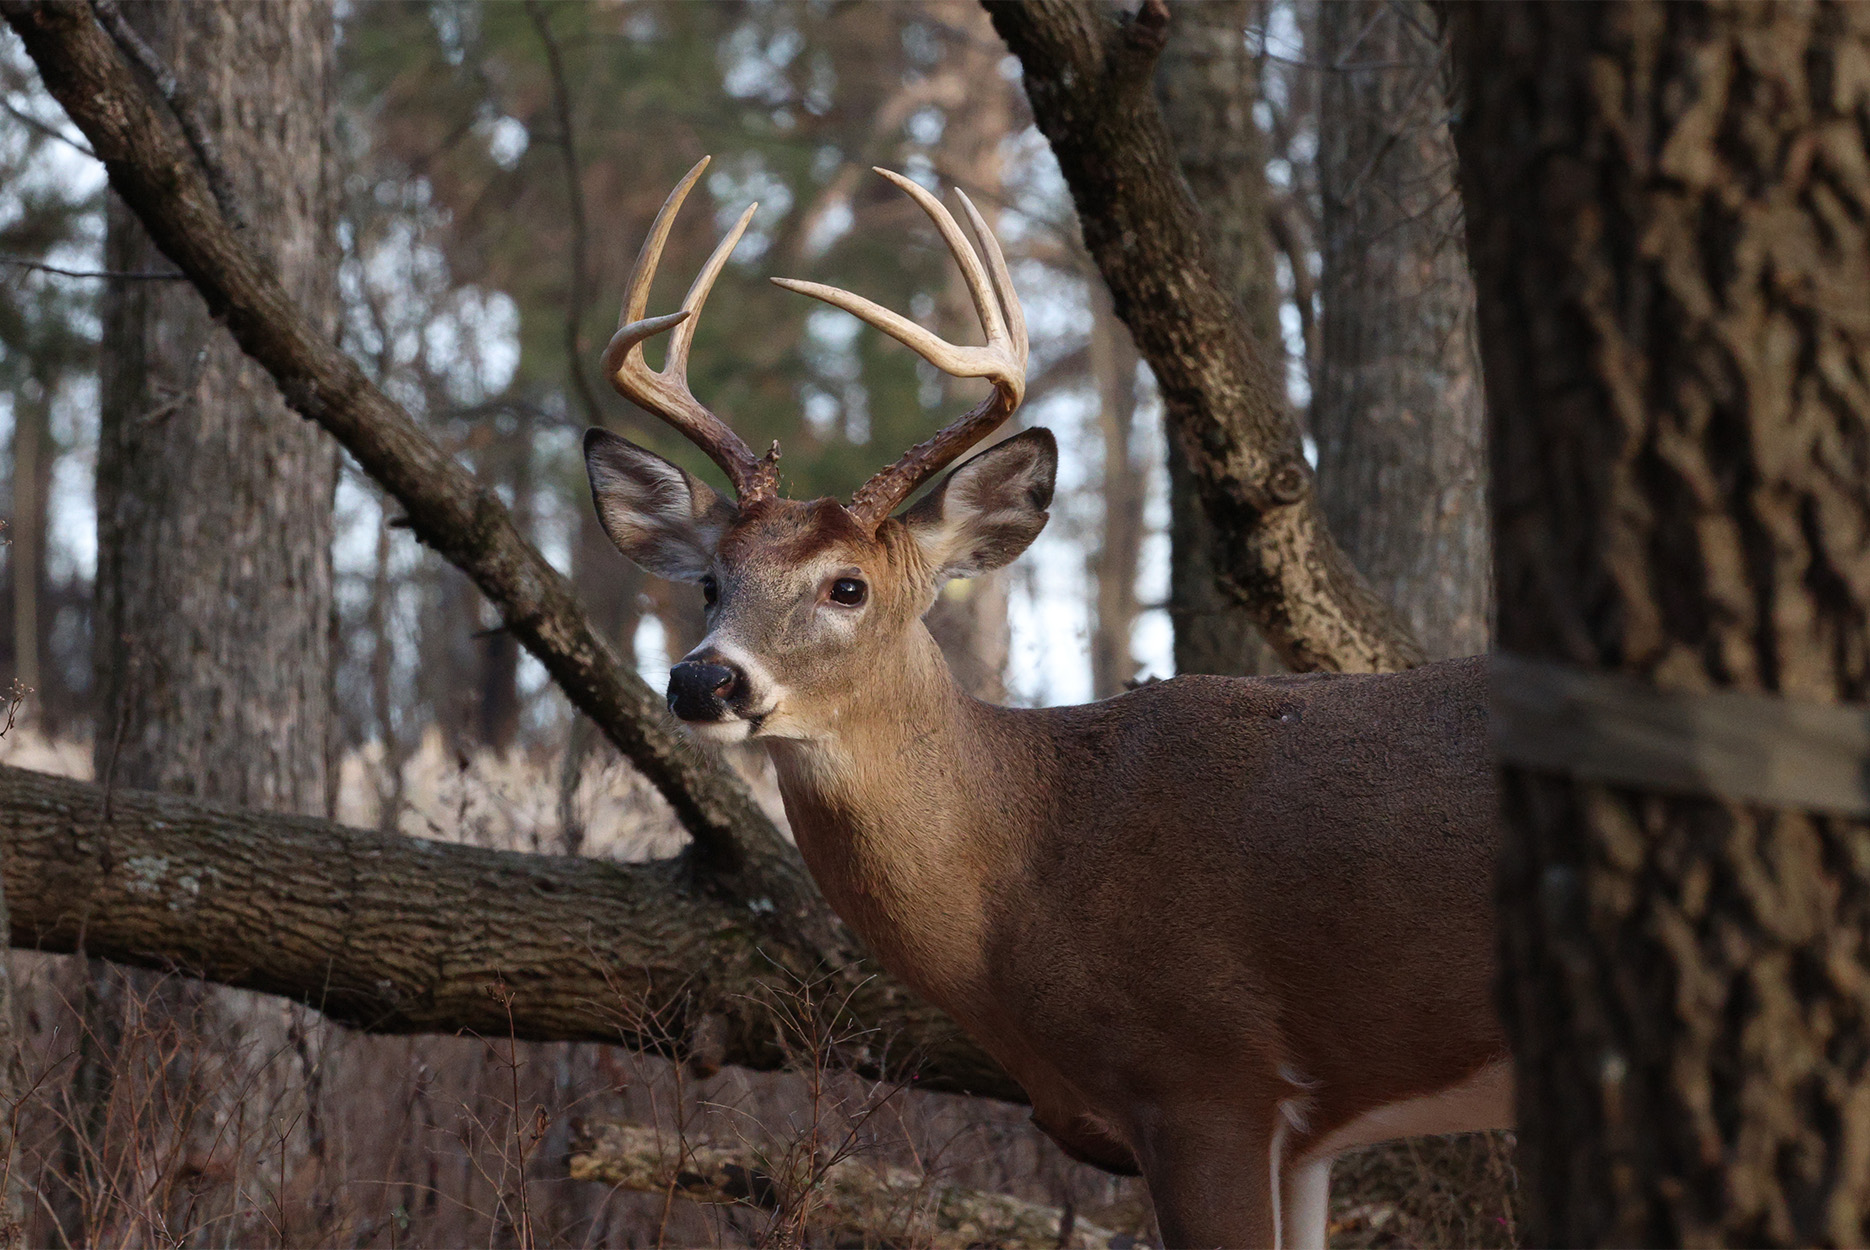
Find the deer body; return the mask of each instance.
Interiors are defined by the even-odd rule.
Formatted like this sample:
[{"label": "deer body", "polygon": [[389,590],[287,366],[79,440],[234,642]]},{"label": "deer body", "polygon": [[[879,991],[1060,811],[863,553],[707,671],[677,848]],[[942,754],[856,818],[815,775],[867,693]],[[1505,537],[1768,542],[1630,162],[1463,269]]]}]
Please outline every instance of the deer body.
[{"label": "deer body", "polygon": [[[623,322],[604,359],[619,389],[688,433],[735,481],[736,503],[662,458],[601,430],[588,433],[585,450],[600,519],[621,550],[650,571],[703,584],[710,634],[671,671],[669,706],[700,737],[766,743],[800,850],[828,900],[890,970],[956,1018],[1030,1093],[1036,1121],[1072,1155],[1114,1170],[1143,1172],[1169,1245],[1324,1245],[1329,1160],[1341,1150],[1394,1136],[1509,1124],[1507,1050],[1492,1009],[1494,821],[1482,661],[1457,661],[1388,676],[1182,677],[1088,706],[1037,710],[989,706],[960,692],[921,619],[943,581],[1004,566],[1044,527],[1057,459],[1051,434],[1032,429],[968,460],[900,515],[900,503],[1008,415],[1024,389],[1025,331],[997,245],[969,204],[986,265],[929,193],[896,178],[926,208],[967,272],[990,344],[958,349],[858,297],[793,282],[897,336],[949,371],[993,380],[992,398],[872,480],[850,505],[778,498],[773,455],[760,459],[688,393],[683,376],[694,317],[740,228],[716,251],[676,316],[644,318],[644,299],[669,222],[699,165],[666,204],[632,276]],[[674,326],[669,365],[658,375],[641,362],[640,341]]]},{"label": "deer body", "polygon": [[[892,741],[770,744],[797,843],[830,902],[891,970],[955,1017],[1029,1090],[1038,1122],[1072,1155],[1119,1171],[1218,1103],[1243,1114],[1201,1169],[1211,1208],[1246,1168],[1268,1177],[1273,1136],[1281,1132],[1287,1172],[1397,1133],[1379,1124],[1332,1139],[1381,1112],[1491,1079],[1491,1103],[1421,1107],[1405,1132],[1448,1132],[1508,1123],[1499,1068],[1507,1048],[1492,1016],[1492,774],[1484,737],[1484,674],[1479,661],[1459,661],[1387,677],[1179,678],[1083,708],[999,709],[932,682],[907,717],[876,720],[917,727]],[[1187,1229],[1188,1244],[1261,1244],[1203,1223]],[[1316,1222],[1285,1239],[1288,1245],[1322,1243]]]}]

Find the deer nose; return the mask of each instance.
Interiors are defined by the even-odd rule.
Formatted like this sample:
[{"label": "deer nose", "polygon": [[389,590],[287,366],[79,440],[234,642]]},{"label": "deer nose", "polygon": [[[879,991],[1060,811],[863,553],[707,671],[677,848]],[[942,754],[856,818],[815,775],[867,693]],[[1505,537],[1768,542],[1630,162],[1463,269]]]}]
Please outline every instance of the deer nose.
[{"label": "deer nose", "polygon": [[728,712],[728,702],[739,694],[744,685],[740,672],[735,668],[712,659],[686,659],[671,667],[667,698],[668,706],[677,717],[689,721],[703,722],[724,720]]}]

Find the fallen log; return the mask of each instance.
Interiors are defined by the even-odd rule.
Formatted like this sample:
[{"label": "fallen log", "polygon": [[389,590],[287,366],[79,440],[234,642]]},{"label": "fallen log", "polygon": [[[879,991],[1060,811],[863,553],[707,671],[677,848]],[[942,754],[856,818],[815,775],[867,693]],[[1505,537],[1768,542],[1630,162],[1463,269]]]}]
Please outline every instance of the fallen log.
[{"label": "fallen log", "polygon": [[994,1247],[1004,1250],[1124,1250],[1139,1243],[1135,1237],[1070,1217],[1060,1209],[1008,1196],[945,1183],[910,1168],[872,1164],[854,1156],[821,1160],[769,1154],[748,1146],[684,1142],[651,1127],[603,1119],[575,1125],[567,1166],[571,1178],[640,1192],[674,1194],[701,1203],[741,1206],[798,1219],[837,1240],[922,1246],[942,1250]]}]

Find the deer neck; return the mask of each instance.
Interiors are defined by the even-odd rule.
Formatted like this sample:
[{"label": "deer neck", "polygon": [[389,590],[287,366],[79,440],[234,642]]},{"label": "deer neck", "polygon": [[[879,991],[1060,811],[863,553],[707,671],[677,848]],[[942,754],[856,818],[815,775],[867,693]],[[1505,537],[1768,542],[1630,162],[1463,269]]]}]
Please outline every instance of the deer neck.
[{"label": "deer neck", "polygon": [[1008,713],[973,699],[957,686],[932,636],[918,622],[905,670],[883,690],[870,690],[842,710],[834,734],[808,740],[776,740],[769,743],[794,838],[825,896],[887,967],[952,1012],[980,984],[987,894],[991,881],[1005,879],[1020,839],[1005,823],[980,817],[1007,761],[990,748],[995,719]]}]

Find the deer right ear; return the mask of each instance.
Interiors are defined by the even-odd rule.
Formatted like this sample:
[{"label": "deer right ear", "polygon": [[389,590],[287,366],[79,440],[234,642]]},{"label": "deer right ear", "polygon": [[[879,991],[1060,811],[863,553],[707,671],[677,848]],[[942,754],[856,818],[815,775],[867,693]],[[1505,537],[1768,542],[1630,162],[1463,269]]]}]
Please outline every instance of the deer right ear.
[{"label": "deer right ear", "polygon": [[585,459],[597,514],[604,530],[622,553],[650,573],[675,581],[699,581],[711,566],[717,546],[737,517],[737,508],[702,481],[663,458],[603,429],[591,428],[584,438]]},{"label": "deer right ear", "polygon": [[1049,430],[1036,427],[991,447],[958,466],[934,489],[900,517],[937,570],[940,580],[972,577],[1008,565],[1037,537],[1048,519],[1057,465],[1057,443]]}]

